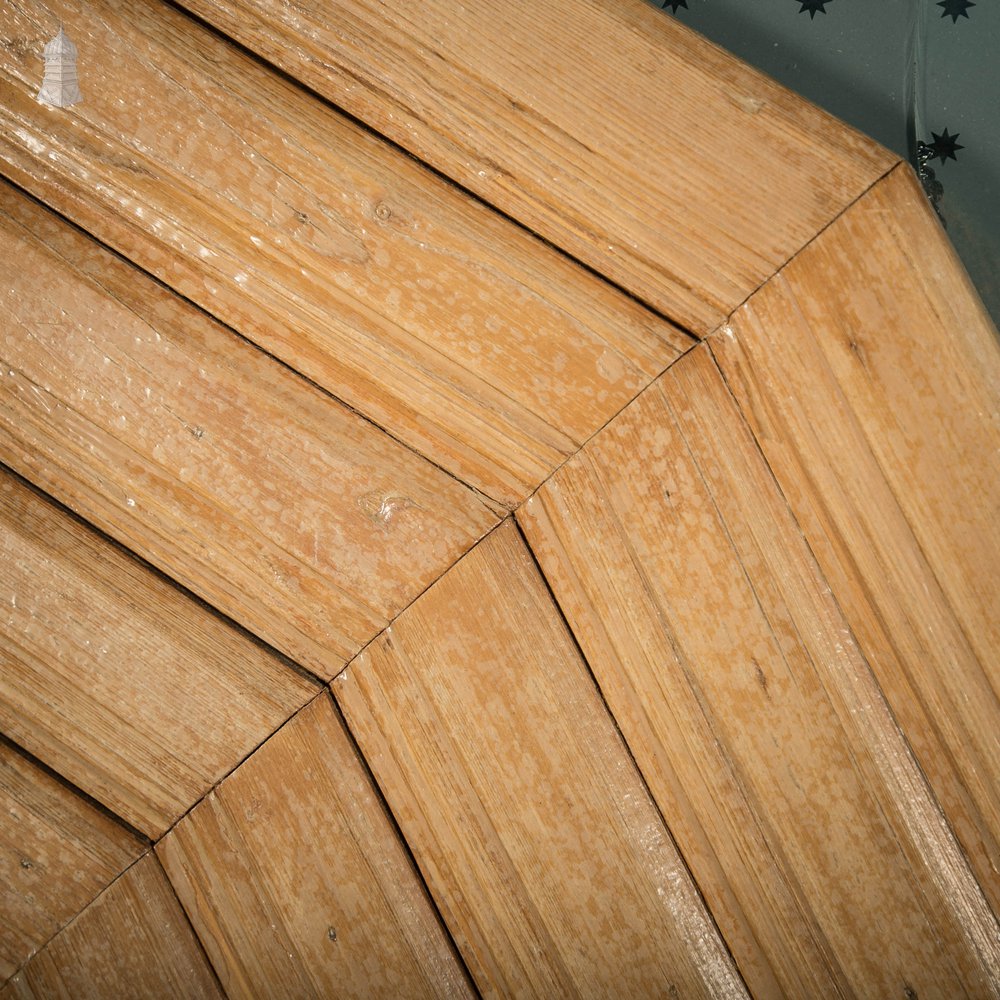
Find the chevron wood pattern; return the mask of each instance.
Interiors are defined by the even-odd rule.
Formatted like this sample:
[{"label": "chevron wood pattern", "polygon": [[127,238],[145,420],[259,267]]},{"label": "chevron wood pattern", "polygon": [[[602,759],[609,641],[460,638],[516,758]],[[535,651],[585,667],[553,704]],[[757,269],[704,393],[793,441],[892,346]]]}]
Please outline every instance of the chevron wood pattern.
[{"label": "chevron wood pattern", "polygon": [[[908,166],[638,0],[344,2],[231,0],[0,0],[0,998],[494,996],[1000,999],[1000,683],[998,665],[1000,342]],[[37,102],[43,47],[61,25],[77,46],[82,101],[64,109]]]},{"label": "chevron wood pattern", "polygon": [[328,695],[320,695],[201,803],[157,846],[157,851],[218,971],[228,996],[452,997],[465,999],[473,994],[417,874]]},{"label": "chevron wood pattern", "polygon": [[[8,176],[184,295],[320,384],[398,438],[499,502],[513,505],[691,342],[684,335],[417,165],[162,3],[142,0],[62,0],[20,6],[4,18],[0,155]],[[62,20],[75,31],[81,59],[101,64],[103,79],[68,120],[50,115],[34,100],[30,44]]]},{"label": "chevron wood pattern", "polygon": [[1,1000],[37,1000],[54,997],[154,997],[182,996],[200,999],[224,997],[201,948],[153,855],[147,854],[107,888],[40,953],[0,989]]},{"label": "chevron wood pattern", "polygon": [[333,690],[393,810],[483,995],[676,996],[743,997],[743,987],[661,820],[514,525],[508,520],[435,584],[335,680]]},{"label": "chevron wood pattern", "polygon": [[[699,884],[755,995],[902,995],[983,995],[1000,971],[1000,930],[883,696],[705,346],[683,358],[568,463],[519,512],[534,550]],[[842,908],[846,886],[853,886],[849,911]]]},{"label": "chevron wood pattern", "polygon": [[3,919],[0,923],[0,974],[5,980],[54,934],[88,904],[93,897],[143,852],[142,842],[5,741],[0,743],[0,882],[3,886]]},{"label": "chevron wood pattern", "polygon": [[0,556],[6,568],[2,601],[8,612],[0,624],[0,646],[5,667],[0,678],[0,726],[5,734],[148,836],[157,837],[318,689],[262,647],[258,646],[9,474],[0,470]]}]

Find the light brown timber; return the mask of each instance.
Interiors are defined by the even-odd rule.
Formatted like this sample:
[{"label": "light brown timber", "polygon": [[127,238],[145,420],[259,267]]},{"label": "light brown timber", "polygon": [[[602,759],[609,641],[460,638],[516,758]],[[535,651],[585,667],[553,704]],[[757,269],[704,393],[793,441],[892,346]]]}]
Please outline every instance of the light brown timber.
[{"label": "light brown timber", "polygon": [[754,996],[991,996],[1000,984],[1000,930],[876,683],[708,351],[701,346],[680,360],[547,482],[518,515],[616,718]]},{"label": "light brown timber", "polygon": [[29,957],[94,898],[114,878],[143,853],[143,844],[125,829],[4,741],[0,743],[0,984],[7,980]]},{"label": "light brown timber", "polygon": [[154,840],[318,689],[291,667],[26,486],[6,470],[0,469],[0,660],[0,731]]},{"label": "light brown timber", "polygon": [[423,886],[327,693],[308,705],[220,785],[157,845],[157,852],[215,966],[229,998],[382,997],[471,998],[472,991]]},{"label": "light brown timber", "polygon": [[115,881],[0,990],[0,1000],[111,1000],[115,998],[139,998],[151,1000],[181,997],[197,1000],[223,998],[206,959],[155,857],[150,852]]},{"label": "light brown timber", "polygon": [[1000,912],[1000,482],[1000,340],[910,169],[900,167],[837,220],[710,339],[713,351],[855,635],[968,855],[995,912]]},{"label": "light brown timber", "polygon": [[824,226],[897,161],[897,157],[641,0],[488,0],[473,4],[447,0],[425,0],[418,4],[386,4],[377,0],[300,0],[292,5],[256,0],[181,0],[182,4],[516,219],[698,334],[707,334]]},{"label": "light brown timber", "polygon": [[[672,326],[326,106],[166,4],[132,0],[36,0],[29,5],[5,3],[0,26],[0,171],[115,249],[336,395],[437,464],[505,505],[515,504],[691,342]],[[62,23],[77,45],[84,101],[67,109],[52,109],[36,102],[41,47]]]},{"label": "light brown timber", "polygon": [[483,996],[663,996],[744,997],[745,991],[660,818],[512,521],[502,524],[425,593],[335,679],[332,688]]},{"label": "light brown timber", "polygon": [[466,487],[0,181],[0,460],[315,674],[328,678],[496,521],[496,515]]}]

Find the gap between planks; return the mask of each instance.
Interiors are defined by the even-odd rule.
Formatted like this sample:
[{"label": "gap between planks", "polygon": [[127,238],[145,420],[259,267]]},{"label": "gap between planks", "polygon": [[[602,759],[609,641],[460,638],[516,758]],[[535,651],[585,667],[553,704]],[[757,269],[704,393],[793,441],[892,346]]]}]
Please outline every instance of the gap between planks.
[{"label": "gap between planks", "polygon": [[[901,160],[895,163],[874,181],[860,194],[840,211],[828,224],[822,227],[807,241],[783,264],[779,267],[756,288],[734,309],[730,312],[725,321],[703,338],[682,327],[680,328],[688,335],[693,338],[693,342],[668,365],[654,378],[645,386],[637,391],[632,398],[621,407],[616,413],[611,416],[599,427],[574,451],[555,467],[535,489],[518,504],[512,507],[507,513],[507,517],[514,518],[516,523],[516,513],[535,496],[538,492],[542,490],[551,479],[569,462],[578,454],[588,446],[592,440],[600,434],[630,406],[645,392],[668,371],[691,351],[698,347],[701,342],[707,343],[711,351],[711,338],[716,335],[719,331],[724,330],[738,311],[743,308],[745,304],[774,278],[778,276],[782,271],[829,228],[840,219],[843,214],[868,195],[871,190],[880,184],[894,172],[901,169],[907,169],[909,165]],[[405,607],[400,610],[400,615],[423,594],[475,548],[480,544],[503,524],[505,518],[487,532],[472,545],[449,567],[438,576]],[[390,629],[393,623],[399,615],[396,615],[387,625],[374,636],[358,651],[358,655]],[[772,477],[777,482],[770,464],[764,455],[755,437],[754,439],[755,445],[760,453]],[[632,298],[657,315],[662,315],[656,310],[640,300],[635,296],[628,293]],[[340,671],[332,677],[328,683],[332,684],[343,672],[347,668],[348,664],[344,664]],[[537,566],[537,557],[525,538],[525,543],[528,547],[533,559]],[[609,281],[604,276],[585,265],[579,265],[592,271],[604,280]],[[551,591],[551,587],[548,580],[542,572],[542,577],[545,582],[546,587]],[[270,66],[271,64],[267,63],[259,57],[254,54],[254,58],[265,65]],[[377,135],[369,126],[359,123],[370,132]],[[446,177],[443,178],[457,187],[462,187]],[[667,317],[663,317],[673,324],[677,322]],[[559,607],[560,615],[563,615],[562,609],[556,601],[556,606]],[[172,0],[166,0],[172,6],[177,6]],[[578,263],[576,260],[563,252],[565,256]],[[727,390],[732,394],[731,389],[726,381]],[[276,72],[283,74],[285,72],[279,69],[275,69]],[[417,159],[412,154],[406,153],[412,159]],[[233,44],[242,49],[239,43],[233,42]],[[319,97],[318,98],[328,104],[325,98]],[[212,30],[221,35],[218,31],[209,25]],[[481,201],[475,194],[470,195]],[[336,106],[331,104],[336,110],[341,111]],[[308,88],[303,88],[308,90],[309,93],[314,93]],[[222,37],[228,38],[228,36],[222,35]],[[429,167],[427,168],[433,170],[434,168]],[[295,78],[290,78],[293,82]],[[296,85],[303,86],[301,83]],[[407,152],[404,148],[403,153]],[[179,11],[183,9],[178,7]],[[392,140],[386,140],[388,143]],[[538,571],[541,572],[540,566]],[[188,15],[194,17],[196,15]],[[608,282],[613,285],[613,282]],[[520,532],[520,525],[518,529]],[[574,642],[576,642],[575,635]]]},{"label": "gap between planks", "polygon": [[[166,293],[174,297],[229,334],[307,384],[325,397],[341,406],[369,426],[385,435],[406,450],[472,492],[493,513],[500,518],[511,512],[506,505],[466,482],[431,458],[425,455],[390,430],[272,352],[249,338],[238,329],[207,310],[203,306],[140,265],[58,210],[4,174],[2,179],[19,194],[89,240],[99,248],[156,285]],[[100,290],[129,312],[131,308],[102,285]],[[688,331],[683,330],[690,338],[695,336]]]},{"label": "gap between planks", "polygon": [[[203,20],[180,7],[171,0],[167,0],[168,4],[199,23],[217,36],[223,39],[264,67],[307,93],[314,99],[332,108],[366,131],[421,165],[450,186],[504,218],[540,241],[566,259],[604,282],[655,315],[671,322],[692,340],[690,345],[646,385],[642,387],[584,441],[549,473],[530,495],[516,505],[506,506],[466,483],[440,465],[430,457],[419,452],[388,430],[289,364],[248,339],[237,330],[215,317],[211,317],[233,335],[252,346],[261,353],[316,388],[326,396],[336,401],[407,449],[471,490],[482,499],[493,512],[501,517],[498,523],[473,542],[465,552],[431,582],[392,618],[387,626],[370,639],[358,652],[362,651],[389,629],[397,617],[496,530],[553,477],[568,462],[594,438],[599,434],[670,368],[702,340],[710,341],[711,337],[720,330],[724,330],[734,314],[829,228],[870,191],[894,172],[909,167],[902,159],[896,162],[877,178],[862,192],[845,206],[769,276],[759,283],[714,331],[703,338],[682,326],[641,298],[552,242],[530,227],[488,202],[477,194],[417,157],[355,117],[343,108],[328,100],[297,80],[285,71],[270,63]],[[119,550],[127,553],[145,567],[211,612],[222,621],[276,656],[284,665],[319,685],[319,689],[313,697],[289,716],[231,768],[182,814],[162,836],[170,830],[251,756],[303,710],[325,694],[329,694],[331,684],[347,667],[346,663],[328,683],[324,683],[312,673],[213,606],[196,595],[159,569],[28,481],[13,470],[8,470],[19,480],[28,484],[32,490],[46,498],[64,513],[69,513],[77,522],[85,524],[105,541],[109,542]],[[2,734],[0,740],[43,769],[70,790],[114,820],[142,842],[151,845],[149,838],[135,830],[130,824],[91,796]],[[37,204],[42,205],[74,229],[85,234],[92,241],[147,277],[152,278],[157,284],[206,316],[210,315],[206,310],[182,294],[166,285],[158,278],[101,241],[93,235],[16,184],[10,182],[21,193]],[[552,592],[549,580],[541,570],[534,551],[528,543],[518,524],[518,532],[527,547],[532,559],[577,650],[587,667],[588,673],[596,687],[617,731],[621,734],[617,719],[610,711],[599,686],[594,679],[589,663],[582,653],[575,635],[566,620],[564,611]],[[365,756],[358,750],[359,757],[384,803],[384,794],[372,775]],[[412,853],[409,845],[399,832],[394,815],[385,806],[401,842],[412,860]],[[131,863],[98,893],[94,900],[133,867],[137,861]],[[771,466],[755,438],[756,447],[775,482],[777,481]],[[39,952],[79,914],[75,914],[38,949]],[[622,742],[634,764],[630,745],[622,738]],[[657,811],[669,833],[669,826],[657,806]],[[350,738],[357,748],[353,732],[347,727]],[[678,849],[678,853],[690,873],[689,865]],[[692,882],[701,897],[701,890],[693,877]],[[646,781],[638,767],[637,771],[645,787]],[[449,931],[448,937],[454,949],[454,942]],[[714,923],[714,917],[706,905],[706,909]],[[190,917],[184,909],[185,917],[190,923]],[[731,389],[726,381],[727,389],[732,396]],[[199,947],[204,948],[198,937]],[[217,976],[213,966],[213,975]]]},{"label": "gap between planks", "polygon": [[360,130],[375,138],[422,168],[452,189],[488,210],[534,238],[561,257],[614,289],[626,298],[639,305],[657,317],[670,323],[679,331],[697,343],[703,338],[678,320],[672,318],[655,306],[505,210],[499,207],[429,162],[418,156],[341,105],[325,96],[310,85],[258,53],[176,0],[161,0],[165,5],[193,21],[217,38],[227,43],[249,59],[344,118]]},{"label": "gap between planks", "polygon": [[[423,168],[443,183],[525,232],[568,261],[597,278],[654,315],[672,324],[694,342],[650,381],[650,385],[697,343],[708,339],[731,320],[733,315],[844,214],[894,171],[909,166],[902,158],[898,158],[782,262],[740,301],[716,328],[702,336],[680,321],[586,262],[523,221],[493,203],[428,161],[420,157],[340,104],[330,99],[287,70],[277,65],[176,0],[163,0],[165,5],[193,21],[217,38],[229,44],[249,59],[343,117],[365,133],[377,139]],[[640,390],[571,454],[566,457],[533,492],[537,492],[550,478],[644,390]],[[504,510],[512,514],[528,500],[527,496],[518,504]]]}]

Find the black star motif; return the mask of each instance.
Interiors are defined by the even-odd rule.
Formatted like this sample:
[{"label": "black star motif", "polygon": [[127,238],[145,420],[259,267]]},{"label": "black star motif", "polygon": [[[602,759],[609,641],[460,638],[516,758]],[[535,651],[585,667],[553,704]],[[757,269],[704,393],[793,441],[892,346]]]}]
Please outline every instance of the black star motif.
[{"label": "black star motif", "polygon": [[671,7],[672,13],[676,14],[678,8],[682,7],[689,10],[686,0],[665,0],[665,2],[661,4],[661,9],[666,9],[666,7]]},{"label": "black star motif", "polygon": [[925,155],[928,161],[938,158],[942,164],[948,159],[957,160],[956,151],[966,148],[962,145],[957,143],[958,133],[950,135],[946,127],[940,135],[932,131],[933,142],[920,144],[921,148],[920,152]]},{"label": "black star motif", "polygon": [[828,13],[825,9],[827,3],[832,2],[832,0],[796,0],[801,4],[799,13],[808,12],[813,20],[816,13]]},{"label": "black star motif", "polygon": [[943,8],[942,19],[951,15],[954,25],[960,16],[969,19],[967,8],[977,5],[969,0],[941,0],[936,5]]}]

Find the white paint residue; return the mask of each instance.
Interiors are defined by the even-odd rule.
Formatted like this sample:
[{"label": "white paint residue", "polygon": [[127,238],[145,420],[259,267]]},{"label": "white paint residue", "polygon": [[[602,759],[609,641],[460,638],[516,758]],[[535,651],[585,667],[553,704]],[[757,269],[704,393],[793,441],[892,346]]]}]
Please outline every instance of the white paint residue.
[{"label": "white paint residue", "polygon": [[371,521],[378,523],[389,524],[394,516],[406,509],[418,506],[408,497],[396,494],[384,494],[378,491],[373,491],[357,499],[358,504]]}]

